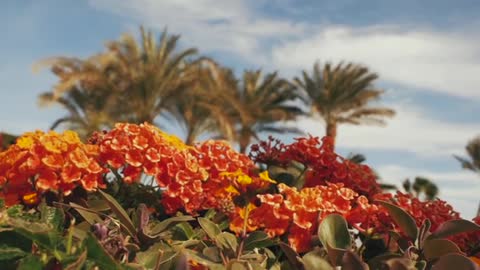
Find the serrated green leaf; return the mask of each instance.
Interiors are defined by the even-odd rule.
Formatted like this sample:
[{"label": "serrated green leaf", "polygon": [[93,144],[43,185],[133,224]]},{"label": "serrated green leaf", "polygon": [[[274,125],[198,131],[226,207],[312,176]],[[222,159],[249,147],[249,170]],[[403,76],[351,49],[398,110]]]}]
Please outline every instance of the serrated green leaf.
[{"label": "serrated green leaf", "polygon": [[418,229],[415,221],[412,216],[405,211],[399,207],[395,205],[388,202],[382,201],[376,201],[381,205],[386,208],[390,215],[394,221],[407,236],[412,240],[416,240],[418,235]]},{"label": "serrated green leaf", "polygon": [[199,217],[198,220],[199,224],[208,236],[209,238],[213,240],[215,239],[217,235],[221,233],[221,231],[217,224],[216,224],[210,220],[205,218]]},{"label": "serrated green leaf", "polygon": [[437,238],[443,238],[447,237],[461,233],[480,231],[480,226],[472,222],[467,220],[460,219],[458,220],[450,220],[443,223],[437,228],[435,232],[431,234],[428,238],[430,239]]},{"label": "serrated green leaf", "polygon": [[105,200],[121,223],[127,232],[131,237],[135,238],[136,234],[136,229],[132,221],[127,213],[119,203],[110,195],[100,190],[98,190],[98,191]]}]

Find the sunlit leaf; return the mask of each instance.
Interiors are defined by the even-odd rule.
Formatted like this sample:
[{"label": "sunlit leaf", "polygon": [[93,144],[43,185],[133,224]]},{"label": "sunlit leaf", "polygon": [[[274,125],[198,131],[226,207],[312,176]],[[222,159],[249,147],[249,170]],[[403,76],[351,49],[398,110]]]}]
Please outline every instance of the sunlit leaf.
[{"label": "sunlit leaf", "polygon": [[304,270],[333,270],[334,268],[329,264],[327,260],[326,260],[321,256],[317,250],[313,250],[304,255],[301,260],[304,266]]},{"label": "sunlit leaf", "polygon": [[430,260],[435,259],[447,254],[452,253],[461,253],[461,251],[457,245],[451,241],[447,239],[429,239],[424,242],[423,249],[424,255],[427,260]]},{"label": "sunlit leaf", "polygon": [[433,265],[432,270],[450,270],[454,269],[471,270],[479,270],[480,268],[473,261],[466,257],[458,254],[453,253],[440,257],[438,261]]},{"label": "sunlit leaf", "polygon": [[393,220],[408,237],[413,240],[417,239],[418,233],[418,229],[416,225],[415,221],[412,216],[399,207],[390,203],[383,201],[376,201],[381,205],[386,208]]},{"label": "sunlit leaf", "polygon": [[451,236],[456,234],[469,232],[480,231],[480,226],[470,221],[461,219],[457,219],[459,220],[450,220],[443,223],[437,228],[437,230],[430,235],[429,238],[443,238]]},{"label": "sunlit leaf", "polygon": [[337,265],[341,265],[341,260],[346,249],[348,249],[351,245],[351,238],[346,220],[340,215],[336,214],[330,214],[323,219],[318,228],[318,236],[322,244],[326,249],[330,259],[333,264]]},{"label": "sunlit leaf", "polygon": [[129,216],[120,204],[110,195],[100,190],[98,191],[101,195],[106,201],[114,213],[126,230],[130,235],[130,236],[135,237],[136,233],[135,234],[136,230],[135,227],[132,221]]},{"label": "sunlit leaf", "polygon": [[205,218],[199,217],[198,220],[199,223],[202,228],[206,233],[211,240],[215,239],[217,235],[221,233],[221,231],[217,224],[214,223],[210,220]]}]

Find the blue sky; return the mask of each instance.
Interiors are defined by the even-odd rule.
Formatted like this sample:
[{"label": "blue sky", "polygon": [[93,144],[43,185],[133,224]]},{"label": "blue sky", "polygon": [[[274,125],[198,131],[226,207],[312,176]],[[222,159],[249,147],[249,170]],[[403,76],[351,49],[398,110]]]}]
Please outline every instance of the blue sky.
[{"label": "blue sky", "polygon": [[[367,161],[388,182],[397,184],[407,177],[426,176],[436,181],[440,187],[442,198],[447,200],[467,218],[472,218],[480,197],[480,176],[462,170],[451,154],[464,154],[464,147],[467,141],[480,133],[480,82],[480,4],[477,0],[449,1],[444,0],[420,1],[364,1],[342,0],[337,1],[289,0],[232,0],[228,1],[204,0],[154,0],[31,1],[6,1],[0,3],[0,28],[2,35],[0,46],[0,131],[19,133],[34,129],[45,129],[64,112],[58,108],[38,108],[36,101],[36,95],[50,89],[56,79],[46,70],[33,74],[32,65],[38,60],[53,56],[68,56],[85,57],[101,51],[105,41],[115,39],[125,32],[137,33],[140,23],[158,33],[166,27],[172,32],[182,34],[181,45],[185,47],[196,46],[202,54],[214,57],[219,61],[234,68],[238,72],[247,69],[260,67],[267,71],[279,70],[281,74],[289,78],[299,74],[302,69],[310,69],[315,61],[351,61],[367,65],[381,76],[377,85],[387,90],[382,103],[397,110],[397,116],[389,121],[387,127],[355,126],[343,126],[339,128],[338,148],[340,153],[359,152],[367,155]],[[311,134],[322,136],[324,128],[320,119],[306,120],[297,122],[300,127]]]}]

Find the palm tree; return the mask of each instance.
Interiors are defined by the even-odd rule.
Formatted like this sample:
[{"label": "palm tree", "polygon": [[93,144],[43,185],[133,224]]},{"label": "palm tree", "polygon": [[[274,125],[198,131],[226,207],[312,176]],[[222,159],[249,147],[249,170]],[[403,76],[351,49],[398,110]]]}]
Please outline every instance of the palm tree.
[{"label": "palm tree", "polygon": [[92,132],[105,128],[111,127],[115,121],[113,113],[113,109],[115,105],[115,94],[113,90],[118,79],[114,73],[112,73],[111,59],[109,55],[101,54],[89,58],[85,60],[81,60],[76,58],[58,57],[45,60],[38,63],[38,67],[47,65],[51,67],[52,72],[60,79],[50,92],[45,92],[39,95],[39,104],[43,106],[55,104],[59,104],[66,109],[68,113],[63,117],[56,120],[49,129],[55,129],[62,124],[66,124],[68,128],[75,130],[84,138],[88,137]]},{"label": "palm tree", "polygon": [[52,125],[52,129],[63,123],[68,123],[69,127],[87,136],[93,131],[112,126],[115,122],[123,121],[137,123],[149,122],[153,123],[155,118],[175,102],[173,100],[182,94],[187,85],[191,83],[186,58],[196,53],[196,49],[191,49],[175,52],[176,46],[179,36],[169,36],[166,31],[161,35],[159,44],[157,45],[152,34],[141,29],[141,45],[136,42],[133,36],[126,34],[118,41],[108,42],[106,51],[84,60],[75,58],[57,57],[41,61],[38,66],[48,65],[59,80],[50,92],[42,93],[39,98],[41,105],[57,103],[63,106],[69,112],[66,116],[59,119]]},{"label": "palm tree", "polygon": [[413,184],[411,183],[409,179],[406,179],[402,184],[403,187],[406,192],[418,198],[423,194],[425,199],[428,200],[433,200],[437,197],[439,190],[436,184],[432,181],[427,178],[423,177],[415,177]]},{"label": "palm tree", "polygon": [[211,59],[203,58],[191,64],[189,70],[194,77],[193,81],[182,95],[176,97],[175,102],[170,108],[168,112],[162,114],[163,118],[180,124],[185,131],[186,136],[185,143],[192,144],[201,134],[208,134],[215,137],[230,140],[234,140],[234,131],[232,125],[234,121],[230,111],[225,105],[224,95],[229,91],[224,89],[232,87],[236,83],[235,78],[231,70],[221,67]]},{"label": "palm tree", "polygon": [[304,91],[304,101],[311,106],[313,113],[321,116],[326,121],[326,135],[331,137],[335,141],[337,133],[337,125],[346,123],[355,125],[366,124],[385,124],[384,117],[392,117],[395,113],[392,109],[386,108],[368,106],[370,102],[378,100],[384,91],[373,87],[373,82],[378,78],[377,74],[369,72],[368,68],[350,63],[347,64],[341,63],[333,67],[329,62],[321,69],[318,63],[315,63],[311,76],[304,70],[301,78],[295,76],[294,81],[298,87]]},{"label": "palm tree", "polygon": [[225,95],[226,104],[233,115],[235,121],[236,139],[239,144],[240,150],[244,154],[252,139],[258,140],[258,132],[283,133],[291,132],[299,133],[298,129],[282,125],[279,121],[288,121],[293,120],[304,113],[299,106],[293,102],[300,97],[294,86],[286,80],[279,77],[276,72],[270,73],[263,76],[261,70],[254,71],[244,71],[242,80],[226,90],[232,92]]},{"label": "palm tree", "polygon": [[[464,169],[467,169],[479,174],[480,176],[480,135],[470,140],[472,141],[469,141],[465,148],[469,158],[465,158],[454,155],[454,156],[461,164]],[[477,212],[477,216],[480,216],[480,203]]]},{"label": "palm tree", "polygon": [[18,137],[19,136],[13,135],[8,133],[0,132],[0,151],[9,147],[10,145],[15,144],[15,142]]},{"label": "palm tree", "polygon": [[151,32],[147,32],[141,27],[141,39],[140,44],[136,42],[134,37],[128,34],[124,35],[120,41],[115,41],[108,43],[107,47],[109,52],[115,56],[115,65],[119,73],[122,77],[120,90],[122,94],[119,97],[118,114],[122,116],[122,120],[135,123],[141,123],[145,122],[154,123],[154,119],[167,109],[172,103],[172,101],[179,97],[192,81],[193,77],[188,76],[191,72],[188,72],[189,66],[187,61],[188,57],[195,55],[197,51],[194,47],[177,52],[177,43],[180,36],[176,35],[170,35],[164,30],[157,45],[156,41]]}]

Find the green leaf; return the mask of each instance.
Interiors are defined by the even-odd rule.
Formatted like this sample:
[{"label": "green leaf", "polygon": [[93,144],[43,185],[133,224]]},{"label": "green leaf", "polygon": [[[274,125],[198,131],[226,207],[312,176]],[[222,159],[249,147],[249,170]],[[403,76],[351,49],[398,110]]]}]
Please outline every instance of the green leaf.
[{"label": "green leaf", "polygon": [[250,268],[247,262],[239,261],[234,259],[234,260],[229,261],[229,262],[226,267],[227,270],[248,270],[252,269],[250,265]]},{"label": "green leaf", "polygon": [[77,211],[85,220],[87,222],[91,225],[102,222],[103,221],[101,217],[97,214],[96,214],[94,210],[91,210],[87,208],[85,208],[79,205],[72,202],[70,202],[69,205]]},{"label": "green leaf", "polygon": [[331,261],[335,266],[341,264],[341,260],[346,249],[350,247],[352,242],[350,234],[348,230],[348,226],[346,221],[341,215],[335,214],[330,214],[323,219],[319,226],[318,231],[318,236],[322,244],[326,249],[328,254]]},{"label": "green leaf", "polygon": [[97,266],[101,269],[110,270],[123,269],[120,264],[116,263],[118,262],[112,258],[109,253],[107,253],[92,233],[88,233],[88,234],[84,241],[87,252],[87,257],[89,260],[94,261]]},{"label": "green leaf", "polygon": [[198,220],[199,223],[202,228],[203,229],[210,239],[214,240],[215,239],[217,235],[221,233],[221,231],[217,224],[214,223],[210,220],[205,218],[199,217]]},{"label": "green leaf", "polygon": [[457,219],[459,220],[450,220],[443,223],[438,227],[436,231],[429,236],[429,239],[436,238],[443,238],[447,237],[461,233],[469,232],[480,231],[480,226],[470,221],[461,219]]},{"label": "green leaf", "polygon": [[12,247],[4,245],[1,245],[0,248],[0,261],[7,260],[17,259],[25,256],[29,254],[23,250],[17,247]]},{"label": "green leaf", "polygon": [[251,233],[250,233],[245,240],[245,244],[244,246],[246,250],[250,250],[254,248],[260,248],[267,247],[273,245],[273,241],[269,238],[268,234],[262,231],[255,231]]},{"label": "green leaf", "polygon": [[41,214],[41,221],[48,224],[52,225],[55,230],[59,231],[63,229],[63,226],[65,215],[62,209],[60,208],[47,206],[44,202],[39,206],[39,210]]},{"label": "green leaf", "polygon": [[98,190],[101,195],[105,200],[108,204],[113,212],[114,212],[116,216],[120,221],[123,226],[130,235],[134,238],[135,238],[136,232],[135,226],[127,213],[115,199],[110,195],[100,190]]},{"label": "green leaf", "polygon": [[88,209],[90,209],[97,212],[101,212],[106,211],[110,209],[110,207],[106,201],[104,200],[98,199],[96,200],[88,200],[87,205],[88,203]]},{"label": "green leaf", "polygon": [[219,247],[225,250],[230,250],[234,252],[236,252],[238,247],[238,243],[237,238],[236,236],[230,233],[226,232],[222,232],[215,237],[216,242],[221,246]]},{"label": "green leaf", "polygon": [[399,207],[393,204],[383,201],[376,201],[381,205],[386,208],[390,215],[394,221],[407,236],[412,240],[416,240],[418,235],[418,229],[416,225],[415,221],[412,216],[405,211]]},{"label": "green leaf", "polygon": [[299,270],[304,269],[304,267],[300,257],[297,252],[293,250],[290,246],[282,242],[280,242],[279,245],[282,250],[287,258],[289,263],[290,263],[293,268],[293,269],[297,269]]},{"label": "green leaf", "polygon": [[213,262],[217,263],[221,263],[222,261],[222,260],[220,256],[220,250],[218,247],[214,246],[210,247],[208,247],[204,248],[202,252],[207,258]]},{"label": "green leaf", "polygon": [[21,260],[17,268],[17,270],[41,270],[43,269],[43,265],[39,257],[32,255],[30,255]]},{"label": "green leaf", "polygon": [[150,236],[155,237],[166,230],[170,227],[182,222],[185,222],[194,220],[194,218],[190,216],[184,215],[186,216],[181,216],[173,217],[166,219],[158,223],[151,227],[151,229],[148,225],[145,229],[145,233]]},{"label": "green leaf", "polygon": [[353,252],[349,250],[348,249],[343,256],[342,261],[342,270],[367,270],[369,269],[368,265],[363,262],[359,257],[358,255]]},{"label": "green leaf", "polygon": [[318,250],[314,250],[309,252],[302,257],[302,261],[305,270],[331,270],[335,269],[328,263],[328,261],[323,258],[320,254]]},{"label": "green leaf", "polygon": [[87,256],[87,251],[83,251],[85,252],[82,252],[74,262],[70,263],[63,268],[65,270],[81,270],[83,266],[85,263]]},{"label": "green leaf", "polygon": [[200,264],[205,265],[209,267],[209,269],[225,269],[225,267],[221,264],[217,263],[213,261],[209,258],[201,253],[188,249],[185,250],[185,251],[189,258],[194,261]]},{"label": "green leaf", "polygon": [[421,261],[417,261],[415,265],[416,269],[417,270],[424,270],[426,268],[427,264],[427,262],[423,260],[419,260]]},{"label": "green leaf", "polygon": [[438,261],[433,265],[432,270],[450,270],[454,269],[469,270],[478,270],[479,268],[476,264],[476,263],[464,256],[457,254],[453,253],[440,257]]},{"label": "green leaf", "polygon": [[12,227],[14,227],[14,231],[19,234],[35,242],[41,247],[52,251],[56,249],[58,245],[62,242],[62,237],[47,224],[40,223],[36,222],[31,222],[25,221],[17,218],[15,219],[10,219],[9,222]]},{"label": "green leaf", "polygon": [[429,239],[424,242],[423,249],[423,251],[424,255],[427,260],[432,260],[440,257],[450,253],[461,253],[461,251],[457,245],[453,242],[447,239]]}]

